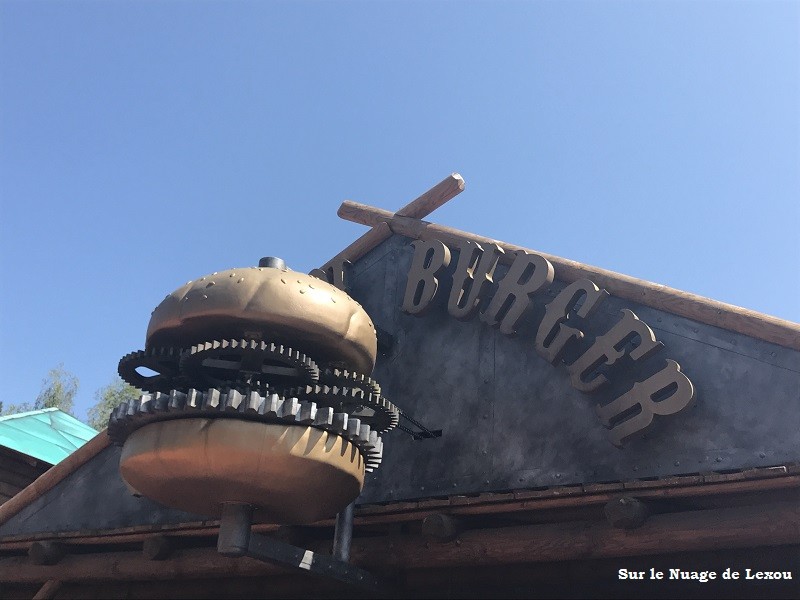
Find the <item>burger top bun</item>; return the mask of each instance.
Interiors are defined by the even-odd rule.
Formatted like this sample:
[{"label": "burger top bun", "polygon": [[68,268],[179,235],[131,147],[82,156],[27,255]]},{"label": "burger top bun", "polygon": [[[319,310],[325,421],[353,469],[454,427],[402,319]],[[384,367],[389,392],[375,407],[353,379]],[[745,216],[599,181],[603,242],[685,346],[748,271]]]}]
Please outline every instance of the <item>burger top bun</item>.
[{"label": "burger top bun", "polygon": [[262,267],[248,267],[217,272],[188,283],[168,295],[153,311],[146,335],[146,348],[167,347],[186,348],[192,345],[216,340],[243,339],[279,343],[301,351],[318,363],[348,369],[367,374],[372,372],[376,361],[377,343],[375,327],[364,309],[344,292],[323,280],[284,268]]}]

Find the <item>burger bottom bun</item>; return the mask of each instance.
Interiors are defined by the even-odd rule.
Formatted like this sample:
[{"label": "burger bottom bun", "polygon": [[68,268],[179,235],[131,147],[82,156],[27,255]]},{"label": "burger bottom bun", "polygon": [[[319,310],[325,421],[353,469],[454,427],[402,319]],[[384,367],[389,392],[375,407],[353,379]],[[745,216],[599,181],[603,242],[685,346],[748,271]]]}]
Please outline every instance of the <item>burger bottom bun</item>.
[{"label": "burger bottom bun", "polygon": [[223,502],[245,503],[255,507],[254,520],[265,523],[306,524],[333,516],[356,498],[362,489],[364,480],[364,460],[358,449],[345,438],[325,431],[298,425],[268,424],[232,419],[187,418],[149,424],[131,434],[123,446],[119,470],[125,482],[138,493],[161,504],[199,515],[220,517]]}]

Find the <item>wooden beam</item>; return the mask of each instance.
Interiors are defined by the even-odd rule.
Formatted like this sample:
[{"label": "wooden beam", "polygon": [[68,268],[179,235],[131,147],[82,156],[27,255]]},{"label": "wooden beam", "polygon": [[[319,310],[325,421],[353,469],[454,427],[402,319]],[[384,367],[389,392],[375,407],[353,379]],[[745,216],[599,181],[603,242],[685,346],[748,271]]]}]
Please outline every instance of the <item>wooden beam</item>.
[{"label": "wooden beam", "polygon": [[173,550],[173,546],[168,537],[161,535],[154,535],[144,539],[142,550],[144,556],[149,560],[159,561],[164,560],[169,557]]},{"label": "wooden beam", "polygon": [[4,523],[30,503],[44,494],[86,462],[110,445],[110,441],[104,430],[62,461],[48,470],[10,500],[0,506],[0,524]]},{"label": "wooden beam", "polygon": [[423,218],[462,192],[465,188],[465,182],[459,173],[453,173],[414,200],[397,211],[396,215],[419,219]]},{"label": "wooden beam", "polygon": [[184,549],[165,561],[151,561],[140,552],[106,552],[91,554],[73,554],[65,556],[58,564],[50,566],[34,566],[24,557],[0,559],[0,570],[4,582],[27,583],[44,582],[53,579],[65,582],[160,580],[270,575],[286,571],[278,567],[249,558],[227,558],[220,555],[215,548]]},{"label": "wooden beam", "polygon": [[[419,219],[425,217],[457,195],[465,189],[465,182],[459,173],[453,173],[412,201],[397,211],[397,215]],[[391,236],[393,232],[386,224],[378,223],[375,227],[360,237],[321,267],[323,271],[330,267],[337,267],[345,261],[354,262],[365,255]]]},{"label": "wooden beam", "polygon": [[[653,515],[641,527],[633,531],[617,530],[603,520],[566,522],[462,531],[454,542],[431,544],[420,533],[354,538],[351,550],[351,563],[376,570],[406,570],[461,566],[478,567],[491,565],[664,554],[668,553],[800,544],[800,506],[797,502],[765,503],[742,507]],[[177,550],[172,558],[159,562],[150,561],[139,552],[125,552],[67,555],[58,564],[50,566],[34,566],[24,557],[0,558],[0,569],[6,582],[35,583],[54,579],[63,581],[158,580],[177,578],[206,578],[268,575],[285,571],[277,567],[246,558],[237,559],[225,558],[211,548]]]},{"label": "wooden beam", "polygon": [[367,568],[392,568],[405,569],[504,564],[648,555],[665,553],[800,544],[800,506],[795,501],[732,508],[653,515],[638,529],[631,531],[616,529],[604,521],[592,522],[570,522],[490,529],[475,529],[463,532],[454,542],[426,546],[423,536],[398,536],[354,539],[351,549],[351,562]]},{"label": "wooden beam", "polygon": [[29,549],[28,554],[30,561],[36,565],[55,565],[61,560],[66,553],[64,545],[58,542],[49,540],[45,541],[36,541],[32,543]]},{"label": "wooden beam", "polygon": [[604,508],[604,512],[607,520],[613,527],[620,529],[635,529],[643,525],[649,516],[650,512],[646,504],[635,498],[624,496],[612,500],[607,503]]},{"label": "wooden beam", "polygon": [[62,586],[62,581],[51,579],[44,583],[44,584],[33,597],[33,600],[50,600],[54,598],[56,594]]},{"label": "wooden beam", "polygon": [[[586,491],[580,494],[562,495],[562,488],[552,488],[548,490],[521,490],[511,493],[495,494],[489,493],[474,497],[453,497],[446,509],[453,516],[537,512],[603,506],[626,489],[620,484],[585,484]],[[666,500],[702,498],[718,498],[723,502],[740,494],[768,494],[773,501],[793,499],[796,503],[800,498],[800,475],[784,475],[779,477],[700,483],[684,482],[692,477],[675,477],[661,482],[653,481],[654,486],[647,489],[636,489],[635,496],[641,499]],[[7,536],[0,541],[0,548],[7,550],[26,550],[34,539],[60,540],[75,545],[141,543],[157,531],[171,537],[200,537],[216,535],[219,523],[216,519],[209,521],[158,526],[144,525],[107,530],[103,532],[91,531],[58,532]],[[423,500],[376,506],[357,507],[354,521],[355,527],[419,521],[442,510],[441,505],[434,506]],[[279,526],[266,524],[254,524],[253,531],[268,534],[275,531]],[[332,519],[314,523],[313,527],[333,527]],[[588,491],[598,487],[603,491]],[[759,469],[756,473],[772,469]]]},{"label": "wooden beam", "polygon": [[459,519],[448,514],[440,513],[434,513],[424,518],[422,524],[421,532],[423,537],[427,539],[443,542],[452,541],[464,530],[463,522]]},{"label": "wooden beam", "polygon": [[556,278],[569,283],[582,278],[588,278],[615,296],[639,303],[696,321],[736,332],[800,351],[800,324],[795,323],[644,280],[573,261],[516,245],[407,217],[397,215],[385,210],[345,200],[337,211],[340,218],[374,227],[386,222],[393,232],[415,239],[428,240],[434,238],[456,248],[464,239],[484,244],[496,244],[506,252],[503,261],[509,264],[515,252],[521,250],[541,255],[553,264]]}]

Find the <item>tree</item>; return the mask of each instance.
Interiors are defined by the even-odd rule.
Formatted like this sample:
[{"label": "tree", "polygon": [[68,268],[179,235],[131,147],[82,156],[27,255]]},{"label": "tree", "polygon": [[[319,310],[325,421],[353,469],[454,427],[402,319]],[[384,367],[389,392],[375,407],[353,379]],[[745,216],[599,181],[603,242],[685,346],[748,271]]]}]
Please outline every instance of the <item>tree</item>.
[{"label": "tree", "polygon": [[42,382],[42,388],[34,403],[34,410],[49,408],[57,408],[69,414],[72,414],[74,402],[74,398],[78,390],[79,384],[78,378],[64,369],[62,363],[50,370],[47,376]]},{"label": "tree", "polygon": [[12,404],[5,406],[3,402],[0,402],[0,416],[9,415],[28,411],[33,410],[31,405],[28,403],[16,404]]},{"label": "tree", "polygon": [[117,376],[110,384],[98,390],[95,394],[96,404],[88,410],[88,424],[95,429],[101,430],[107,427],[109,417],[113,409],[122,403],[138,400],[142,392],[136,388],[128,384]]},{"label": "tree", "polygon": [[42,381],[42,387],[33,404],[27,403],[5,405],[0,401],[0,415],[7,415],[47,408],[57,408],[67,413],[72,414],[75,396],[78,390],[79,384],[78,378],[63,368],[63,363],[49,370],[48,374]]}]

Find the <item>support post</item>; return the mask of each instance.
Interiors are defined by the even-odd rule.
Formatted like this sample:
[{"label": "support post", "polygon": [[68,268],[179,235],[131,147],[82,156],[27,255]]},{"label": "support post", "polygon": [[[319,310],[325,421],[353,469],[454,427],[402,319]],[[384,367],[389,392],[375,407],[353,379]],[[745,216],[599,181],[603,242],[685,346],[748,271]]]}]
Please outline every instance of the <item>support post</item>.
[{"label": "support post", "polygon": [[[286,543],[251,531],[253,507],[249,504],[235,503],[224,503],[220,523],[217,551],[224,556],[235,558],[245,556],[264,562],[301,570],[317,575],[337,580],[354,587],[371,592],[376,597],[385,596],[387,587],[377,577],[358,567],[347,564],[346,558],[349,553],[352,531],[353,503],[337,517],[336,535],[334,556],[322,554]],[[337,554],[344,552],[345,559],[337,559]],[[343,515],[344,524],[339,526],[339,517]]]},{"label": "support post", "polygon": [[235,503],[224,503],[220,524],[217,549],[220,554],[229,557],[240,557],[246,555],[250,542],[253,507],[249,504]]},{"label": "support post", "polygon": [[355,500],[337,514],[335,525],[335,529],[332,554],[334,559],[347,563],[349,560],[350,549],[352,538],[353,520]]}]

